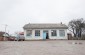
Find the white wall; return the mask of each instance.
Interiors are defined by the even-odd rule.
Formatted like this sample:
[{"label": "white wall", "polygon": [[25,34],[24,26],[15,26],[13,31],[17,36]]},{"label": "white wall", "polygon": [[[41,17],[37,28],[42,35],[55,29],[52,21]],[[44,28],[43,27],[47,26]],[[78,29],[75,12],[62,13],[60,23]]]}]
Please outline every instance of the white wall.
[{"label": "white wall", "polygon": [[[50,29],[49,32],[49,38],[52,39],[67,39],[67,30],[65,29]],[[65,36],[62,36],[62,38],[59,34],[59,30],[65,30]],[[57,32],[57,36],[51,36],[51,30],[56,30]]]},{"label": "white wall", "polygon": [[[48,30],[49,34],[49,39],[67,39],[67,29],[33,29],[32,32],[32,36],[28,37],[26,35],[26,29],[24,32],[25,40],[34,40],[43,39],[43,30]],[[59,30],[65,30],[65,36],[62,36],[64,37],[59,36]],[[51,30],[56,30],[57,32],[57,36],[51,36]],[[40,36],[36,37],[35,34],[35,30],[40,30]]]},{"label": "white wall", "polygon": [[[43,31],[39,29],[32,30],[32,36],[26,36],[26,29],[24,35],[25,36],[25,40],[32,40],[43,39],[43,33],[42,35]],[[35,31],[36,30],[40,30],[40,36],[35,36]]]}]

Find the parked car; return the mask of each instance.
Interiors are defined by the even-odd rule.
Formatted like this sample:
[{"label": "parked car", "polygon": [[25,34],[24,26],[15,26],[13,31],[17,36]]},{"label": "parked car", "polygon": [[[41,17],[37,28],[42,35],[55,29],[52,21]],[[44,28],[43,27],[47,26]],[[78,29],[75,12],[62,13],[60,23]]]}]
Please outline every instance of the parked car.
[{"label": "parked car", "polygon": [[17,37],[15,37],[15,41],[24,41],[25,39],[24,35],[17,35]]},{"label": "parked car", "polygon": [[15,41],[18,41],[18,37],[15,37]]},{"label": "parked car", "polygon": [[15,39],[15,37],[13,36],[11,36],[9,37],[8,38],[9,41],[14,41]]},{"label": "parked car", "polygon": [[24,42],[25,38],[24,35],[19,35],[19,40],[18,38],[19,41],[23,40]]}]

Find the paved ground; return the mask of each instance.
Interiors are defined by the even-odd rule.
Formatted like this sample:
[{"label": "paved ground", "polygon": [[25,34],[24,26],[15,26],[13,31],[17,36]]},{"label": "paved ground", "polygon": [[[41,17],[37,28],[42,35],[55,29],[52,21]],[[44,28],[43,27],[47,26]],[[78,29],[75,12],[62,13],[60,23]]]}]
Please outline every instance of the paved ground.
[{"label": "paved ground", "polygon": [[85,41],[83,40],[77,40],[79,41],[75,40],[51,40],[49,41],[0,41],[0,55],[85,55]]}]

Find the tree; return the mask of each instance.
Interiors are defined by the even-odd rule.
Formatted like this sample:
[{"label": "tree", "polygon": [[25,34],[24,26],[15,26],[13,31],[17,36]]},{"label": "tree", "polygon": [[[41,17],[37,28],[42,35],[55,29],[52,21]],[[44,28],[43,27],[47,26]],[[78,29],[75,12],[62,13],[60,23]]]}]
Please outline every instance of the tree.
[{"label": "tree", "polygon": [[85,21],[82,17],[81,19],[74,19],[70,21],[68,27],[69,25],[69,29],[74,35],[74,37],[81,37],[82,32],[84,32],[85,26]]}]

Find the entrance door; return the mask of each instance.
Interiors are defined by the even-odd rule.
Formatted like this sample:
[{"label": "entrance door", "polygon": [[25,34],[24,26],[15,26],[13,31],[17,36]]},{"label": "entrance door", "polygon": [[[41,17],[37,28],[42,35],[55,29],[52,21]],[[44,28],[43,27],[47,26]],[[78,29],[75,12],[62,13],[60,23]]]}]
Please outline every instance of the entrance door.
[{"label": "entrance door", "polygon": [[43,39],[46,39],[46,32],[43,32]]},{"label": "entrance door", "polygon": [[49,35],[48,30],[44,30],[43,33],[43,39],[49,39]]}]

